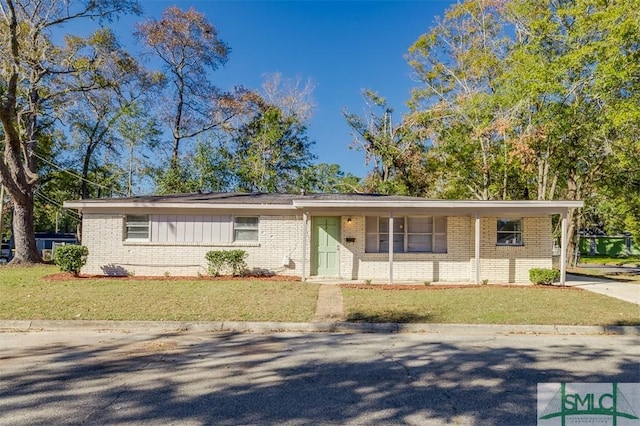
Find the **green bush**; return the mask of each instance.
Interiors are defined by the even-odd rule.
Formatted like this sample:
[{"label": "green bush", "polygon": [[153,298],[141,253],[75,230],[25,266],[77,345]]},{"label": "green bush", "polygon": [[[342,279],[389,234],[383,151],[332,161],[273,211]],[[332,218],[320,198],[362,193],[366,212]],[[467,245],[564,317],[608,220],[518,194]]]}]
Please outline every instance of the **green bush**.
[{"label": "green bush", "polygon": [[79,274],[80,270],[86,263],[89,251],[87,247],[78,245],[64,245],[56,248],[54,255],[54,262],[63,271],[72,273],[76,276]]},{"label": "green bush", "polygon": [[529,277],[531,282],[535,284],[544,284],[549,285],[559,278],[560,274],[559,270],[553,269],[537,268],[533,268],[529,270]]},{"label": "green bush", "polygon": [[248,255],[246,251],[242,250],[230,250],[226,251],[211,251],[207,252],[205,257],[208,262],[208,270],[210,275],[219,276],[223,272],[229,272],[235,276],[239,276],[243,275],[247,267],[245,260]]}]

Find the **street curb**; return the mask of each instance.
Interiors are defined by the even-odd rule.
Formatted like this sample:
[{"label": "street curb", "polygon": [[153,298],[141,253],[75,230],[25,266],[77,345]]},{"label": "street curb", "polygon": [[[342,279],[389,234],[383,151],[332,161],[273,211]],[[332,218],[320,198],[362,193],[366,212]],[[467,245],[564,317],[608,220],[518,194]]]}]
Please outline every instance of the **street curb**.
[{"label": "street curb", "polygon": [[103,321],[81,320],[0,320],[0,332],[86,330],[107,331],[142,332],[186,332],[190,331],[211,332],[246,332],[263,333],[286,332],[329,333],[401,333],[457,335],[466,334],[525,335],[620,335],[640,336],[640,326],[579,326],[557,325],[493,325],[471,324],[440,324],[366,323],[324,322],[301,323],[285,322],[251,322],[229,321],[200,322],[182,321]]}]

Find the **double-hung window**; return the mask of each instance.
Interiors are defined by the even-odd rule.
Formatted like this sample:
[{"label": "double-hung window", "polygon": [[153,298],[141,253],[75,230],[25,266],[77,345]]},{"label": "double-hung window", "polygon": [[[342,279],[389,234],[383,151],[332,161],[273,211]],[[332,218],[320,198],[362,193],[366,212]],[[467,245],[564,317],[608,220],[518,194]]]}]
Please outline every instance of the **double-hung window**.
[{"label": "double-hung window", "polygon": [[149,240],[149,215],[125,215],[125,240]]},{"label": "double-hung window", "polygon": [[257,242],[259,233],[259,218],[256,216],[250,216],[242,217],[238,216],[234,218],[234,241],[246,241]]},{"label": "double-hung window", "polygon": [[[393,221],[393,243],[394,253],[410,252],[425,253],[446,253],[447,249],[446,226],[446,217],[418,216],[409,216],[405,217],[395,217]],[[389,251],[389,218],[369,216],[365,220],[365,253],[383,253]]]},{"label": "double-hung window", "polygon": [[497,219],[497,245],[523,245],[522,232],[522,219]]}]

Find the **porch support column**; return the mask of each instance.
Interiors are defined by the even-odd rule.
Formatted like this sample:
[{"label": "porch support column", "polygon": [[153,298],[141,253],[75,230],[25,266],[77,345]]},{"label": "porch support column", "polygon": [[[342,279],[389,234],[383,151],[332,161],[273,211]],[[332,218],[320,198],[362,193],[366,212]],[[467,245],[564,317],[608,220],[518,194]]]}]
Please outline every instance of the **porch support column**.
[{"label": "porch support column", "polygon": [[563,287],[566,282],[566,274],[567,252],[567,212],[566,210],[561,213],[561,242],[560,265],[560,283]]},{"label": "porch support column", "polygon": [[394,243],[393,245],[394,237],[394,223],[393,212],[389,212],[389,224],[388,222],[389,230],[389,284],[393,284],[393,265]]},{"label": "porch support column", "polygon": [[302,220],[302,252],[301,279],[303,282],[306,281],[306,261],[307,255],[306,257],[307,251],[307,231],[308,213],[303,211]]},{"label": "porch support column", "polygon": [[474,240],[475,244],[474,243],[475,251],[475,284],[480,284],[480,232],[481,220],[479,212],[476,212],[475,217],[475,236]]}]

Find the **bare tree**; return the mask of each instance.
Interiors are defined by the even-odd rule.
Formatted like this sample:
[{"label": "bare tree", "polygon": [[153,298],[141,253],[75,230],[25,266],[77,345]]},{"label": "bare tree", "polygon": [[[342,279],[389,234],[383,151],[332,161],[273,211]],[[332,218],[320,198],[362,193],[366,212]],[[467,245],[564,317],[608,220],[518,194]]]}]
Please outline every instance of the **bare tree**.
[{"label": "bare tree", "polygon": [[316,86],[309,77],[305,82],[299,75],[294,79],[284,78],[280,72],[264,75],[265,80],[262,86],[265,100],[268,104],[278,107],[286,117],[294,116],[302,123],[307,122],[311,117],[316,104],[312,96]]}]

